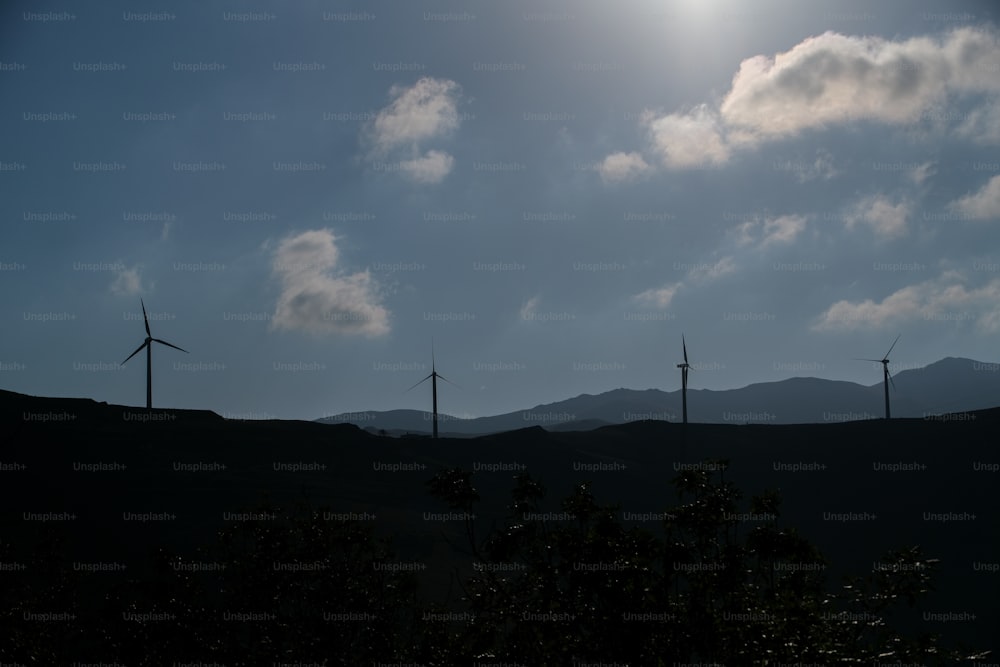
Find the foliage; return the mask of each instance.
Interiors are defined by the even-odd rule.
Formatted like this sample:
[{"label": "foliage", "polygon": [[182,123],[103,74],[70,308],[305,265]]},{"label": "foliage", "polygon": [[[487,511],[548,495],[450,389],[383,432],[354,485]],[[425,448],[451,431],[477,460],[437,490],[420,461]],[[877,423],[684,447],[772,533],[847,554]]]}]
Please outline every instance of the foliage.
[{"label": "foliage", "polygon": [[[75,572],[68,561],[49,569],[53,577],[26,583],[3,597],[12,631],[0,644],[0,656],[28,664],[52,665],[99,658],[101,662],[156,666],[202,661],[230,664],[235,658],[248,665],[285,663],[323,664],[327,656],[336,656],[337,663],[356,665],[397,661],[423,638],[415,575],[400,567],[387,542],[374,536],[370,527],[359,521],[328,518],[302,501],[288,509],[266,503],[249,514],[259,518],[234,521],[218,534],[218,542],[200,550],[196,557],[188,560],[159,549],[150,556],[147,571],[125,577]],[[20,608],[30,604],[32,608],[54,609],[74,614],[74,622],[61,624],[20,623]],[[45,559],[60,560],[63,550],[45,549]],[[94,576],[114,582],[101,588],[91,585]],[[87,588],[91,595],[77,594]]]},{"label": "foliage", "polygon": [[[30,568],[22,573],[4,573],[8,584],[0,589],[0,660],[47,666],[89,660],[135,665],[156,665],[196,661],[232,664],[335,664],[410,663],[437,665],[501,662],[537,665],[570,665],[587,662],[652,665],[680,662],[755,665],[786,663],[844,665],[895,662],[949,665],[984,656],[942,649],[933,636],[909,634],[897,611],[916,605],[929,588],[936,562],[912,547],[882,557],[883,568],[832,589],[826,581],[824,556],[796,531],[780,523],[781,498],[771,491],[744,501],[741,492],[725,479],[726,461],[710,461],[680,473],[673,481],[677,502],[638,525],[616,506],[599,504],[588,481],[579,483],[557,506],[546,509],[546,488],[527,473],[516,476],[504,523],[479,540],[471,517],[481,499],[467,470],[445,469],[428,482],[430,494],[451,509],[464,514],[470,573],[458,577],[461,595],[432,605],[419,595],[418,576],[366,522],[342,519],[303,500],[284,508],[266,501],[249,519],[229,521],[216,540],[187,559],[158,548],[139,571],[119,576],[78,572],[69,564],[65,544],[48,532],[30,543]],[[23,620],[25,613],[64,612],[76,615],[72,622],[52,623]],[[19,560],[14,546],[0,542],[0,562]]]},{"label": "foliage", "polygon": [[[709,461],[673,479],[679,502],[658,516],[661,534],[619,520],[619,507],[599,505],[588,483],[579,484],[561,504],[562,517],[542,510],[545,488],[528,474],[517,475],[505,526],[470,547],[478,559],[474,576],[467,579],[462,600],[475,620],[453,634],[454,645],[461,654],[527,664],[568,665],[583,662],[655,665],[677,662],[740,664],[867,664],[903,661],[926,664],[951,664],[984,656],[939,648],[935,637],[922,634],[912,637],[885,621],[903,601],[913,606],[928,589],[936,560],[924,558],[917,546],[882,557],[885,568],[864,578],[853,578],[836,591],[829,591],[824,573],[827,564],[818,550],[793,529],[779,525],[781,498],[773,491],[751,498],[747,512],[739,512],[740,491],[723,478],[728,461]],[[447,505],[472,513],[477,495],[466,473],[448,469],[431,484],[432,492]]]}]

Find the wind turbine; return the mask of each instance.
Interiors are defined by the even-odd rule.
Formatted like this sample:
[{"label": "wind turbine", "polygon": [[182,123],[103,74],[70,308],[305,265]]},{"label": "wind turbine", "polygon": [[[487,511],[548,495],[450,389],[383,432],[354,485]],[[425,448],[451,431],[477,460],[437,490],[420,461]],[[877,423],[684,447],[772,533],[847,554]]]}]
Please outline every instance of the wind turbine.
[{"label": "wind turbine", "polygon": [[687,402],[686,395],[689,366],[686,348],[686,343],[682,333],[682,342],[684,362],[676,365],[681,369],[682,375],[682,413],[683,423],[687,424],[688,420],[687,413]]},{"label": "wind turbine", "polygon": [[163,344],[186,353],[187,351],[166,341],[152,337],[151,334],[147,316],[142,299],[140,299],[143,311],[145,328],[147,336],[145,340],[126,360],[122,362],[122,365],[137,354],[145,347],[147,352],[146,391],[147,398],[146,403],[147,410],[152,408],[151,362],[151,353],[152,343],[155,342]]},{"label": "wind turbine", "polygon": [[436,372],[434,354],[433,339],[432,342],[432,372],[427,376],[409,388],[408,392],[428,379],[432,380],[433,429],[433,438],[438,439],[438,420],[437,397],[437,379],[439,378],[454,385],[456,384],[448,380]]},{"label": "wind turbine", "polygon": [[894,390],[895,385],[888,368],[889,361],[888,357],[900,337],[900,333],[894,341],[887,352],[882,359],[858,359],[883,364],[884,380],[885,419],[890,419],[889,384],[891,380]]}]

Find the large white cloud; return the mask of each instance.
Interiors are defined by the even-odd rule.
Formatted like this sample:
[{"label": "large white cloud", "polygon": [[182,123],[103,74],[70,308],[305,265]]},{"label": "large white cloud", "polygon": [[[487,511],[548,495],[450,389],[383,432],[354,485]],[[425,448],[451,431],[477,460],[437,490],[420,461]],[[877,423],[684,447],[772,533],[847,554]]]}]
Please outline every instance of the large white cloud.
[{"label": "large white cloud", "polygon": [[372,337],[386,334],[389,330],[389,313],[379,302],[376,284],[367,271],[346,275],[335,275],[339,254],[334,234],[326,229],[308,231],[284,238],[274,252],[272,266],[274,274],[279,278],[282,288],[271,324],[272,328],[307,332],[318,335],[354,334]]},{"label": "large white cloud", "polygon": [[452,169],[454,161],[451,155],[441,150],[428,150],[421,155],[423,142],[443,137],[459,127],[461,119],[457,109],[460,93],[460,86],[452,80],[423,77],[409,87],[394,85],[390,90],[391,103],[378,112],[368,129],[372,146],[371,153],[373,157],[398,159],[400,166],[400,171],[412,180],[421,183],[440,183]]},{"label": "large white cloud", "polygon": [[841,300],[833,304],[814,321],[812,328],[819,331],[848,331],[887,327],[920,320],[946,323],[950,322],[961,323],[972,321],[981,332],[994,333],[1000,331],[1000,279],[996,278],[978,287],[967,287],[962,275],[954,271],[944,273],[938,278],[899,289],[879,302],[869,299],[858,301]]},{"label": "large white cloud", "polygon": [[[645,114],[640,123],[649,131],[649,150],[658,155],[667,168],[688,168],[701,165],[718,165],[727,162],[736,149],[799,134],[803,131],[858,121],[873,121],[892,124],[913,124],[926,117],[931,110],[940,110],[965,94],[993,96],[1000,91],[1000,41],[995,31],[964,26],[939,37],[917,37],[895,41],[873,36],[850,36],[829,32],[803,40],[788,51],[771,56],[757,55],[743,61],[718,109],[703,104],[686,113]],[[970,138],[997,139],[1000,120],[988,101],[971,111],[956,131]]]},{"label": "large white cloud", "polygon": [[1000,220],[1000,175],[992,177],[978,192],[971,193],[952,202],[951,206],[965,217],[975,220]]},{"label": "large white cloud", "polygon": [[793,135],[805,129],[858,120],[875,120],[890,123],[909,123],[919,120],[924,111],[950,93],[1000,91],[1000,82],[995,69],[1000,57],[995,35],[980,29],[959,28],[940,39],[916,37],[901,41],[892,41],[877,37],[855,37],[829,32],[805,40],[788,51],[772,57],[758,56],[745,60],[734,78],[730,91],[719,108],[727,125],[744,130],[760,139]]}]

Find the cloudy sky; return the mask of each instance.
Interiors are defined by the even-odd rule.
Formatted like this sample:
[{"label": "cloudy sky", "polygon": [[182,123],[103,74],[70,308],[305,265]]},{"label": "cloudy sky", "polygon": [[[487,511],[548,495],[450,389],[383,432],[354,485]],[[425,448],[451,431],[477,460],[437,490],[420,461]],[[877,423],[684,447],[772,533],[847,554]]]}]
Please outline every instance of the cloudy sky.
[{"label": "cloudy sky", "polygon": [[690,387],[721,389],[804,374],[876,384],[881,369],[851,357],[880,357],[899,333],[890,368],[899,371],[955,355],[996,362],[1000,317],[1000,37],[996,7],[990,2],[725,2],[718,0],[336,2],[255,2],[5,4],[0,21],[0,298],[0,387],[25,393],[144,405],[144,355],[119,365],[144,339],[139,298],[148,307],[153,335],[190,351],[154,347],[154,406],[208,408],[227,416],[309,419],[350,410],[430,407],[430,388],[405,389],[429,373],[433,338],[438,370],[457,385],[440,387],[441,410],[464,416],[490,415],[616,387],[678,389],[682,331],[693,363]]}]

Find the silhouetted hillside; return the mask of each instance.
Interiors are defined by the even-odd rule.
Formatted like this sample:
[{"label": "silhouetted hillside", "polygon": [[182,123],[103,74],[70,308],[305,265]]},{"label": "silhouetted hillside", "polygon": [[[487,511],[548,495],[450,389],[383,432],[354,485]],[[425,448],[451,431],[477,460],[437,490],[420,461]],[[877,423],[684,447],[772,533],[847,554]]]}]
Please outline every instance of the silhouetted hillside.
[{"label": "silhouetted hillside", "polygon": [[[866,386],[851,382],[798,377],[779,381],[752,384],[742,388],[718,391],[698,389],[695,379],[688,391],[689,421],[702,423],[743,424],[751,423],[778,424],[826,423],[881,418],[884,414],[883,382]],[[455,435],[485,434],[538,425],[554,431],[573,421],[572,430],[580,430],[588,424],[621,423],[645,419],[680,422],[681,391],[637,390],[620,388],[596,395],[584,394],[570,399],[494,416],[464,419],[445,414],[440,415],[441,430]],[[920,369],[901,371],[895,374],[890,396],[893,417],[921,417],[926,415],[988,408],[1000,404],[1000,364],[949,357]],[[317,420],[326,423],[352,423],[376,431],[380,429],[395,433],[430,432],[432,413],[416,410],[395,410],[386,412],[370,411],[337,415]],[[881,378],[881,365],[872,363],[872,377]]]},{"label": "silhouetted hillside", "polygon": [[149,556],[159,543],[182,555],[210,540],[232,515],[258,506],[264,496],[279,506],[306,494],[312,503],[371,522],[380,535],[391,536],[402,557],[425,563],[423,594],[432,598],[448,590],[453,568],[469,569],[467,556],[449,546],[464,541],[464,523],[439,517],[445,508],[427,494],[426,482],[440,469],[457,466],[472,471],[483,503],[474,523],[481,534],[506,513],[512,475],[526,470],[547,485],[553,498],[564,497],[584,479],[603,502],[616,503],[639,522],[655,528],[670,480],[686,467],[717,457],[731,460],[724,475],[748,495],[776,487],[785,499],[782,521],[818,545],[834,564],[828,574],[871,571],[873,558],[887,549],[919,544],[929,556],[942,559],[939,586],[929,599],[934,611],[973,612],[976,620],[946,626],[928,621],[929,628],[987,647],[1000,620],[1000,583],[994,569],[1000,553],[1000,497],[995,492],[998,463],[992,445],[1000,419],[1000,408],[935,418],[796,425],[673,424],[661,421],[639,421],[583,431],[554,432],[537,426],[476,438],[407,439],[378,437],[352,425],[333,426],[301,421],[229,421],[207,412],[133,409],[79,399],[39,398],[3,392],[0,397],[4,433],[2,535],[10,544],[30,544],[48,530],[65,535],[74,557],[83,562],[123,562],[131,575],[150,567]]}]

